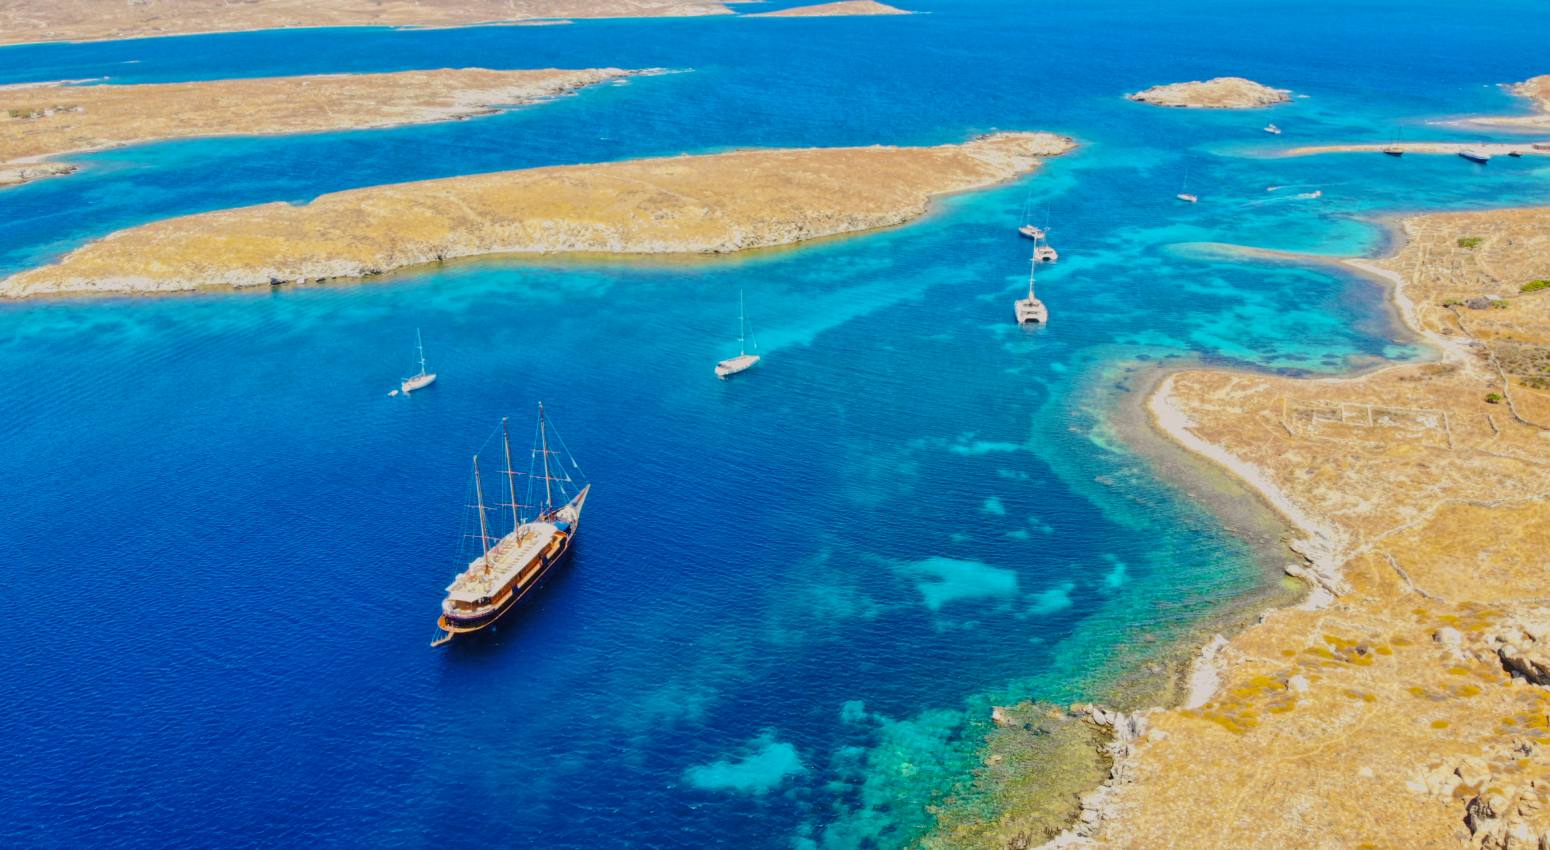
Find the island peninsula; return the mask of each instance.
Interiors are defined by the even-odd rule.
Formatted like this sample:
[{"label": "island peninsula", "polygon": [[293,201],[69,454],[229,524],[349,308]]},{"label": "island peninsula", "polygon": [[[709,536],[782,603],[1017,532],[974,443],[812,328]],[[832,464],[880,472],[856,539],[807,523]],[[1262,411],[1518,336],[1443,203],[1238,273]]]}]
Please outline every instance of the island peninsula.
[{"label": "island peninsula", "polygon": [[225,0],[139,0],[113,3],[100,0],[10,0],[0,5],[0,45],[61,41],[89,41],[286,28],[374,26],[413,27],[449,27],[566,18],[678,17],[733,14],[721,0],[424,0],[402,3],[385,3],[378,0],[270,0],[236,3]]},{"label": "island peninsula", "polygon": [[372,74],[236,79],[164,84],[112,85],[75,85],[53,84],[0,87],[0,185],[74,171],[68,163],[38,161],[46,158],[146,142],[227,135],[269,135],[370,128],[461,119],[550,98],[587,86],[646,72],[614,69],[500,71],[472,68]]},{"label": "island peninsula", "polygon": [[744,150],[726,153],[530,169],[364,188],[324,195],[304,205],[275,203],[168,219],[124,230],[77,248],[56,262],[0,280],[0,297],[101,293],[140,294],[370,276],[405,267],[479,255],[572,253],[651,254],[733,252],[897,225],[925,215],[934,196],[988,186],[1030,172],[1048,158],[1070,151],[1076,142],[1059,134],[997,133],[964,143],[935,146]]},{"label": "island peninsula", "polygon": [[1543,131],[1550,130],[1550,75],[1539,75],[1522,82],[1505,86],[1508,91],[1531,102],[1536,110],[1535,114],[1524,116],[1485,116],[1468,119],[1465,124],[1531,131]]},{"label": "island peninsula", "polygon": [[826,3],[809,6],[803,6],[747,15],[745,17],[817,17],[840,16],[897,15],[906,15],[914,13],[871,0],[842,0],[838,2]]},{"label": "island peninsula", "polygon": [[1543,847],[1550,841],[1550,601],[1544,585],[1550,550],[1550,208],[1415,216],[1403,222],[1404,248],[1384,260],[1347,262],[1388,285],[1400,316],[1438,352],[1435,361],[1396,365],[1351,378],[1304,379],[1218,370],[1188,370],[1165,377],[1149,400],[1155,426],[1188,449],[1234,473],[1296,526],[1303,562],[1287,568],[1314,588],[1304,606],[1270,612],[1232,640],[1218,640],[1196,664],[1194,694],[1184,707],[1125,716],[1094,712],[1118,731],[1112,780],[1086,797],[1082,826],[1052,841],[1051,847],[1157,848],[1332,847]]},{"label": "island peninsula", "polygon": [[1290,101],[1290,92],[1274,88],[1240,77],[1219,77],[1204,81],[1197,81],[1159,85],[1126,96],[1129,100],[1160,106],[1187,108],[1226,109],[1245,109],[1265,107]]}]

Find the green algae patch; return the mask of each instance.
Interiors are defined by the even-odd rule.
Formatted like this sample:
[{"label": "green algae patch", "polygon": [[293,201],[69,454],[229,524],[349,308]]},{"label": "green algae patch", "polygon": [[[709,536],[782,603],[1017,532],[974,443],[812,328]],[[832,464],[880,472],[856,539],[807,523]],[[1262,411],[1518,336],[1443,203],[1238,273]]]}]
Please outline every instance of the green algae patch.
[{"label": "green algae patch", "polygon": [[936,820],[935,828],[915,845],[924,850],[1021,846],[1038,846],[1067,827],[1080,810],[1079,796],[1102,783],[1112,764],[1103,748],[1109,734],[1080,717],[1045,703],[1026,703],[999,710],[1000,723],[978,720],[970,723],[985,735],[984,760],[969,779],[929,807]]}]

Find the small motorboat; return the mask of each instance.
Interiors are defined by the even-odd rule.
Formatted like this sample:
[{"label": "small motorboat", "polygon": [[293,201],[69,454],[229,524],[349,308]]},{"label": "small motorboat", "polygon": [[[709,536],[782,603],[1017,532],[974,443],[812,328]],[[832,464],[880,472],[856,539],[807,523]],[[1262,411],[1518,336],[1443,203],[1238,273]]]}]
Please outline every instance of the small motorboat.
[{"label": "small motorboat", "polygon": [[1478,148],[1466,148],[1458,152],[1459,156],[1473,162],[1480,164],[1485,164],[1492,158],[1490,153]]},{"label": "small motorboat", "polygon": [[1519,158],[1523,155],[1522,151],[1514,149],[1509,151],[1507,155],[1513,158]]},{"label": "small motorboat", "polygon": [[1282,130],[1272,122],[1265,127],[1263,128],[1264,132],[1275,135],[1279,135],[1282,134]]},{"label": "small motorboat", "polygon": [[1175,196],[1179,200],[1187,203],[1194,204],[1198,203],[1198,195],[1187,193],[1180,193]]}]

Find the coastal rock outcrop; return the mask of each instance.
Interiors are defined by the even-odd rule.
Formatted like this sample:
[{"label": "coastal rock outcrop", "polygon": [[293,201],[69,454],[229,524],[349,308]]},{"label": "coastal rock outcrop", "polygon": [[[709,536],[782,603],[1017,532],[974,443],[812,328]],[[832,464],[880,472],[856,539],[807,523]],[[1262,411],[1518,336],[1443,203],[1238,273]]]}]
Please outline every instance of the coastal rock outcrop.
[{"label": "coastal rock outcrop", "polygon": [[1487,639],[1487,644],[1494,649],[1505,669],[1535,685],[1550,686],[1550,611],[1539,610],[1521,615],[1506,622]]},{"label": "coastal rock outcrop", "polygon": [[1503,86],[1507,91],[1517,96],[1528,100],[1535,110],[1534,114],[1507,116],[1484,116],[1467,119],[1464,124],[1530,131],[1550,131],[1550,74],[1533,77],[1519,83],[1507,84]]},{"label": "coastal rock outcrop", "polygon": [[596,84],[659,71],[637,71],[612,68],[568,70],[550,69],[508,71],[468,68],[370,74],[342,74],[218,80],[162,84],[104,85],[30,84],[0,88],[0,185],[68,173],[75,168],[64,163],[35,163],[41,158],[147,142],[228,135],[270,135],[384,127],[460,119],[534,103]]},{"label": "coastal rock outcrop", "polygon": [[77,293],[147,293],[364,277],[410,266],[480,255],[526,253],[727,253],[897,225],[926,214],[933,196],[988,186],[1034,170],[1046,159],[1073,149],[1072,139],[1049,133],[998,133],[964,143],[934,146],[761,150],[510,171],[366,188],[324,195],[305,205],[275,203],[169,219],[121,231],[72,251],[57,262],[0,280],[0,298]]},{"label": "coastal rock outcrop", "polygon": [[1209,80],[1157,85],[1136,93],[1128,94],[1127,98],[1133,101],[1161,106],[1187,108],[1237,109],[1260,108],[1290,101],[1290,91],[1272,88],[1242,77],[1218,77]]},{"label": "coastal rock outcrop", "polygon": [[58,163],[44,162],[33,164],[0,164],[0,186],[15,185],[50,177],[62,176],[75,173],[79,167],[68,163]]}]

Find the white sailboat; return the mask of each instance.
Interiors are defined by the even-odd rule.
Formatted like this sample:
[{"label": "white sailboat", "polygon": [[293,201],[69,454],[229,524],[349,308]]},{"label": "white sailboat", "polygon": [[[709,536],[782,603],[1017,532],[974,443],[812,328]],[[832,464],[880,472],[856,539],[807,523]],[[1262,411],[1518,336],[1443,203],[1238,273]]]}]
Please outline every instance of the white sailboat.
[{"label": "white sailboat", "polygon": [[1035,260],[1041,262],[1054,262],[1058,260],[1059,256],[1058,252],[1046,242],[1041,239],[1035,241],[1035,246],[1033,255]]},{"label": "white sailboat", "polygon": [[1016,319],[1019,325],[1032,324],[1046,324],[1048,319],[1048,311],[1045,305],[1035,296],[1034,285],[1035,270],[1039,262],[1036,257],[1030,259],[1030,268],[1027,298],[1017,300],[1014,305]]},{"label": "white sailboat", "polygon": [[[749,354],[746,347],[746,315],[744,295],[740,289],[739,345],[740,351],[738,356],[720,361],[715,368],[715,375],[720,379],[725,379],[730,376],[747,370],[757,364],[760,360],[760,356],[756,354]],[[753,347],[757,349],[756,339]]]},{"label": "white sailboat", "polygon": [[1198,203],[1199,199],[1197,195],[1187,192],[1187,184],[1189,173],[1189,167],[1187,164],[1184,178],[1181,182],[1181,187],[1180,191],[1176,196],[1177,200],[1192,204]]},{"label": "white sailboat", "polygon": [[419,372],[401,381],[400,388],[403,394],[407,395],[416,390],[421,389],[435,382],[437,374],[428,372],[420,329],[417,328],[417,353],[419,365]]}]

